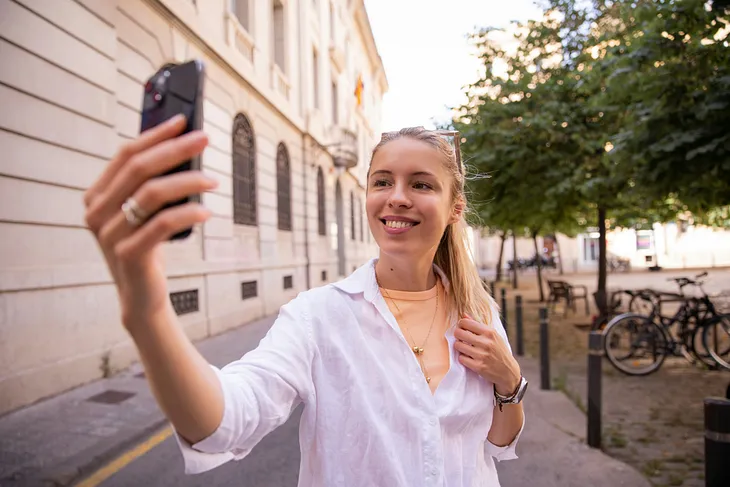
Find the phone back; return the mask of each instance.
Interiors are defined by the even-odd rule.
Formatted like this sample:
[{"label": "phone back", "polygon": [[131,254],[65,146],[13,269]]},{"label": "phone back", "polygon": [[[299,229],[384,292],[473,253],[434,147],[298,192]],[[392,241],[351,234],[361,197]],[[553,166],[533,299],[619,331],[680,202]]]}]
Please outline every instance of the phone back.
[{"label": "phone back", "polygon": [[[141,122],[141,132],[156,126],[178,114],[184,114],[187,120],[187,124],[183,134],[202,129],[203,113],[203,95],[205,72],[203,63],[197,59],[181,64],[166,64],[148,79],[144,88]],[[184,162],[162,176],[188,170],[200,170],[200,158],[196,157]],[[195,195],[166,205],[161,211],[172,206],[184,204],[193,201],[200,201],[200,195]],[[191,234],[193,228],[189,228],[173,236],[171,240],[183,239]]]}]

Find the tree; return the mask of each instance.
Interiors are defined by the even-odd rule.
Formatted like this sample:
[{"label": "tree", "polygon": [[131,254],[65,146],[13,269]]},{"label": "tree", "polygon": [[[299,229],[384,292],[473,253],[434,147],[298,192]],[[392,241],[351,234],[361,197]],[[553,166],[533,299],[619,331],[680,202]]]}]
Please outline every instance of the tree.
[{"label": "tree", "polygon": [[567,229],[574,232],[577,226],[594,224],[600,229],[597,303],[604,313],[606,301],[606,230],[613,226],[651,225],[689,212],[695,219],[725,225],[730,219],[730,56],[727,39],[728,24],[723,12],[709,10],[701,0],[595,0],[589,4],[572,0],[549,0],[542,19],[512,26],[511,33],[518,46],[509,52],[492,29],[482,29],[473,36],[484,66],[483,77],[467,89],[468,103],[459,109],[452,124],[466,135],[472,166],[492,177],[475,181],[473,192],[489,202],[483,213],[488,224],[512,229],[527,228],[531,236]]},{"label": "tree", "polygon": [[[556,232],[564,228],[576,229],[576,210],[582,206],[580,185],[575,185],[576,173],[575,157],[583,157],[584,138],[575,130],[582,125],[573,120],[575,78],[569,69],[554,61],[560,24],[550,18],[516,29],[519,45],[515,53],[508,53],[492,38],[493,30],[485,28],[474,36],[485,66],[485,77],[471,87],[470,102],[454,120],[454,126],[465,135],[472,163],[480,173],[490,175],[490,179],[480,179],[471,186],[472,191],[489,202],[481,212],[487,224],[511,228],[516,235],[526,233],[533,240],[539,262],[540,253],[536,246],[537,235]],[[506,72],[502,77],[491,69],[499,60],[506,61]],[[539,265],[537,277],[542,301],[544,297]]]},{"label": "tree", "polygon": [[625,120],[613,139],[618,156],[636,166],[634,184],[650,188],[654,199],[662,199],[670,195],[680,199],[685,208],[700,214],[710,212],[716,207],[730,204],[730,52],[727,35],[730,29],[725,12],[707,8],[704,0],[657,0],[640,2],[634,7],[630,2],[614,2],[607,10],[620,28],[604,31],[599,43],[606,48],[595,65],[610,73],[606,80],[606,89],[602,96],[603,102],[615,109],[619,107],[626,112]]}]

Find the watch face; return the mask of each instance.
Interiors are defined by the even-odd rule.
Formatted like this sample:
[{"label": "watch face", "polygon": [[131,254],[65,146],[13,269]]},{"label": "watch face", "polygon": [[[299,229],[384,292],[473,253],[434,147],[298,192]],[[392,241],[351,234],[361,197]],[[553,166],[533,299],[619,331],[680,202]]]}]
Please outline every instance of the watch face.
[{"label": "watch face", "polygon": [[521,383],[517,392],[515,396],[514,401],[515,403],[519,403],[522,399],[525,394],[528,384],[527,380],[523,377]]}]

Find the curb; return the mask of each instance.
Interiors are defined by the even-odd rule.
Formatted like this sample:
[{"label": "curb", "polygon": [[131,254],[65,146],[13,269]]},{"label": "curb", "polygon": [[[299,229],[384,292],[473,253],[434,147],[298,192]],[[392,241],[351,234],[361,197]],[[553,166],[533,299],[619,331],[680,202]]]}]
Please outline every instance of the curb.
[{"label": "curb", "polygon": [[72,486],[90,475],[125,452],[143,441],[165,426],[168,422],[162,413],[158,412],[149,416],[143,426],[127,433],[108,438],[68,459],[60,465],[38,475],[45,486],[62,487]]}]

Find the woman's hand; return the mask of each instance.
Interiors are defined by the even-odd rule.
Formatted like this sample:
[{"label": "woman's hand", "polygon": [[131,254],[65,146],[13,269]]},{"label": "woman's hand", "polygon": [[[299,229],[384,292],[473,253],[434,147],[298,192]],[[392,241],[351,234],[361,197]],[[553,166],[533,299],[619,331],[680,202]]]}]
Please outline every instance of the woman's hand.
[{"label": "woman's hand", "polygon": [[[118,290],[124,326],[129,330],[136,323],[144,322],[164,311],[169,304],[166,277],[160,256],[160,244],[176,233],[209,218],[210,212],[198,203],[190,203],[166,209],[154,214],[168,203],[215,188],[217,182],[198,171],[186,171],[162,177],[158,177],[187,160],[201,153],[207,144],[207,137],[200,130],[177,137],[185,127],[185,117],[179,116],[141,134],[138,138],[123,145],[99,178],[85,193],[86,223],[97,239]],[[132,197],[141,213],[153,216],[146,220],[130,223],[121,208]]]},{"label": "woman's hand", "polygon": [[496,330],[466,316],[460,320],[454,332],[455,340],[454,348],[460,353],[459,361],[465,366],[494,384],[498,393],[507,396],[513,394],[519,385],[521,377],[520,367],[503,339]]}]

